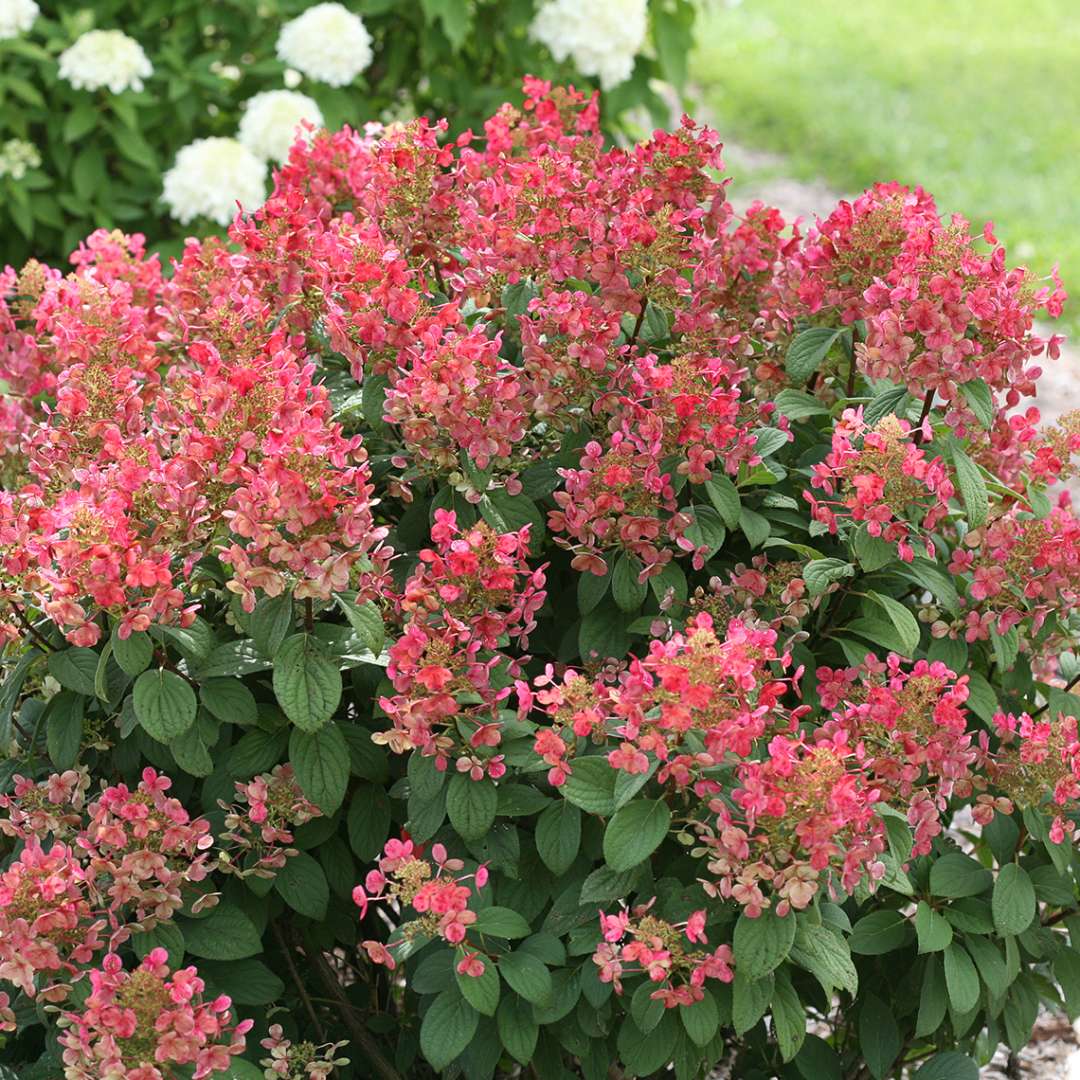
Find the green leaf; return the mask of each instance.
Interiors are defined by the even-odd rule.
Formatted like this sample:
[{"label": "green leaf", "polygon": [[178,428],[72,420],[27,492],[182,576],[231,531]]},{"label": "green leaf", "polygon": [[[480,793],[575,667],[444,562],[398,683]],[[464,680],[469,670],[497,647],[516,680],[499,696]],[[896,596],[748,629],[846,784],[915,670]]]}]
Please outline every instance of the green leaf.
[{"label": "green leaf", "polygon": [[532,930],[527,920],[517,912],[510,908],[494,905],[478,912],[473,928],[477,932],[509,940],[528,937]]},{"label": "green leaf", "polygon": [[851,538],[856,559],[865,572],[870,573],[897,561],[898,557],[896,547],[878,536],[874,536],[869,533],[867,523],[862,523]]},{"label": "green leaf", "polygon": [[654,987],[651,981],[647,980],[640,985],[633,993],[630,1004],[630,1014],[634,1023],[642,1033],[651,1032],[659,1023],[665,1011],[664,1003],[660,1000],[652,997]]},{"label": "green leaf", "polygon": [[289,756],[298,784],[306,797],[328,815],[334,814],[343,802],[348,783],[350,762],[348,746],[340,729],[336,724],[330,724],[314,732],[294,729],[289,738]]},{"label": "green leaf", "polygon": [[600,866],[590,873],[582,885],[579,900],[582,905],[592,902],[603,903],[626,898],[633,890],[641,875],[639,867],[626,871],[616,871],[607,866]]},{"label": "green leaf", "polygon": [[484,959],[485,966],[483,974],[477,977],[454,972],[457,983],[462,995],[469,1004],[481,1014],[491,1017],[495,1016],[500,998],[500,979],[495,964],[489,959]]},{"label": "green leaf", "polygon": [[1074,949],[1063,949],[1053,958],[1053,975],[1060,986],[1069,1020],[1074,1021],[1080,1014],[1080,954]]},{"label": "green leaf", "polygon": [[95,679],[99,658],[97,653],[90,648],[75,647],[59,651],[54,651],[48,655],[47,667],[49,672],[63,688],[90,697],[95,696]]},{"label": "green leaf", "polygon": [[141,674],[150,664],[153,654],[153,642],[149,634],[143,631],[132,632],[127,639],[119,637],[115,626],[111,636],[113,655],[120,668],[133,679]]},{"label": "green leaf", "polygon": [[576,857],[580,848],[581,836],[581,813],[577,806],[563,799],[542,812],[537,821],[535,839],[537,850],[545,866],[556,876],[564,874]]},{"label": "green leaf", "polygon": [[978,528],[986,522],[989,510],[989,497],[986,485],[980,470],[963,451],[957,442],[953,442],[950,447],[952,460],[956,473],[957,483],[967,514],[969,528]]},{"label": "green leaf", "polygon": [[828,415],[829,410],[820,399],[804,391],[789,388],[781,391],[775,398],[775,402],[778,412],[795,422],[819,415]]},{"label": "green leaf", "polygon": [[866,595],[886,613],[904,647],[902,651],[904,656],[913,657],[919,644],[921,634],[919,625],[914,615],[909,608],[895,598],[879,593],[871,591]]},{"label": "green leaf", "polygon": [[947,920],[924,901],[919,901],[915,917],[915,926],[918,939],[918,949],[920,953],[942,952],[951,942],[953,937],[952,927]]},{"label": "green leaf", "polygon": [[733,482],[726,476],[718,472],[714,472],[710,479],[705,481],[704,485],[707,495],[727,528],[733,530],[738,527],[742,508],[738,490]]},{"label": "green leaf", "polygon": [[603,601],[583,617],[579,628],[578,639],[579,652],[583,660],[589,660],[593,653],[599,659],[615,658],[621,660],[630,649],[630,638],[626,630],[626,616],[617,606],[607,601]]},{"label": "green leaf", "polygon": [[765,1013],[771,1002],[774,986],[774,978],[771,973],[758,980],[751,980],[736,969],[732,990],[732,1024],[737,1035],[741,1035],[750,1030]]},{"label": "green leaf", "polygon": [[993,875],[973,858],[958,852],[950,852],[936,860],[931,867],[930,876],[930,890],[932,895],[940,897],[955,898],[975,896],[987,890],[993,883]]},{"label": "green leaf", "polygon": [[301,633],[286,639],[274,657],[273,684],[275,695],[285,714],[297,727],[310,732],[318,730],[332,717],[340,702],[342,691],[341,673],[323,644],[313,634]]},{"label": "green leaf", "polygon": [[835,341],[843,334],[847,332],[846,328],[838,329],[823,327],[812,327],[794,336],[789,346],[786,358],[786,372],[792,382],[798,384],[805,383],[817,370]]},{"label": "green leaf", "polygon": [[710,506],[695,505],[687,508],[687,512],[693,517],[693,521],[685,530],[685,536],[698,548],[704,548],[706,560],[712,557],[723,545],[726,538],[726,529],[719,513]]},{"label": "green leaf", "polygon": [[618,607],[624,612],[633,613],[638,611],[645,599],[648,589],[647,583],[638,581],[640,565],[636,559],[624,554],[619,556],[615,564],[612,576],[612,593]]},{"label": "green leaf", "polygon": [[529,526],[529,546],[533,554],[538,554],[542,547],[546,535],[544,517],[534,502],[523,494],[511,495],[503,489],[497,489],[486,494],[480,499],[479,508],[482,517],[496,530],[502,532],[516,532],[526,526]]},{"label": "green leaf", "polygon": [[872,912],[858,920],[855,924],[848,943],[852,953],[863,955],[882,955],[902,947],[910,937],[910,925],[898,911],[886,909]]},{"label": "green leaf", "polygon": [[420,0],[426,22],[430,25],[437,20],[442,24],[443,30],[454,52],[458,52],[468,39],[472,30],[473,18],[473,11],[468,5],[464,5],[455,0]]},{"label": "green leaf", "polygon": [[283,981],[259,959],[250,958],[226,963],[202,960],[199,965],[199,973],[211,983],[215,990],[228,994],[236,1004],[256,1006],[266,1005],[278,1000],[283,996],[285,989]]},{"label": "green leaf", "polygon": [[771,1004],[774,1031],[781,1058],[785,1063],[793,1060],[803,1046],[807,1031],[807,1020],[805,1010],[799,997],[793,986],[787,969],[781,969],[775,973],[773,998]]},{"label": "green leaf", "polygon": [[803,1080],[842,1080],[842,1071],[840,1058],[832,1047],[817,1035],[808,1034],[801,1049],[796,1056],[794,1063]]},{"label": "green leaf", "polygon": [[187,952],[193,956],[219,961],[241,960],[262,953],[261,937],[252,920],[237,906],[226,902],[215,907],[207,917],[194,920],[185,920],[181,926]]},{"label": "green leaf", "polygon": [[836,989],[844,989],[854,996],[858,989],[858,975],[851,958],[851,951],[846,941],[838,935],[824,926],[800,921],[797,928],[796,936],[789,955],[791,961],[815,976],[828,996]]},{"label": "green leaf", "polygon": [[747,508],[743,507],[740,513],[739,525],[751,548],[758,548],[768,538],[771,532],[770,522],[760,514]]},{"label": "green leaf", "polygon": [[681,1006],[677,1009],[687,1034],[695,1045],[702,1047],[707,1046],[715,1036],[719,1028],[719,1010],[714,997],[707,988],[703,988],[703,998],[689,1006]]},{"label": "green leaf", "polygon": [[688,58],[692,52],[695,11],[693,4],[687,0],[678,0],[673,7],[654,7],[652,11],[652,36],[663,77],[678,90],[683,90],[688,75]]},{"label": "green leaf", "polygon": [[859,1016],[859,1050],[875,1080],[882,1080],[890,1074],[891,1068],[901,1049],[902,1041],[892,1008],[874,994],[867,994],[862,1003]]},{"label": "green leaf", "polygon": [[957,1051],[944,1051],[934,1055],[922,1064],[914,1074],[912,1080],[979,1080],[980,1073],[978,1065],[971,1057]]},{"label": "green leaf", "polygon": [[609,822],[604,834],[603,847],[605,862],[616,871],[630,870],[649,857],[666,837],[670,824],[671,812],[662,800],[650,801],[639,800],[629,803],[620,809]]},{"label": "green leaf", "polygon": [[223,723],[234,723],[244,725],[254,725],[258,718],[258,709],[254,696],[239,678],[217,678],[207,680],[200,685],[199,698],[204,707],[217,719]]},{"label": "green leaf", "polygon": [[455,986],[438,994],[423,1017],[420,1032],[420,1047],[424,1056],[435,1071],[440,1072],[444,1069],[467,1048],[476,1032],[480,1017],[476,1009],[463,998],[459,990]]},{"label": "green leaf", "polygon": [[989,430],[993,424],[995,409],[993,394],[990,388],[982,378],[976,378],[960,384],[960,390],[965,400],[983,429]]},{"label": "green leaf", "polygon": [[916,1036],[921,1037],[934,1034],[941,1025],[947,1012],[948,1000],[946,983],[939,954],[930,954],[926,962],[921,985],[919,1008],[916,1024]]},{"label": "green leaf", "polygon": [[496,1014],[496,1022],[500,1040],[507,1053],[522,1065],[527,1066],[531,1063],[536,1047],[539,1028],[534,1018],[532,1006],[516,995],[516,993],[502,998]]},{"label": "green leaf", "polygon": [[797,927],[796,918],[793,913],[781,918],[770,908],[764,909],[758,917],[750,918],[744,913],[740,915],[734,930],[733,945],[736,966],[751,980],[759,979],[773,971],[787,958],[795,939]]},{"label": "green leaf", "polygon": [[574,760],[571,772],[559,790],[565,799],[591,814],[603,817],[610,816],[614,811],[614,792],[617,773],[604,756],[595,755]]},{"label": "green leaf", "polygon": [[341,594],[335,594],[335,600],[350,624],[370,652],[376,655],[381,653],[385,644],[385,628],[382,614],[376,604],[371,601],[364,601],[358,604]]},{"label": "green leaf", "polygon": [[1028,873],[1017,863],[1008,863],[1000,869],[994,886],[991,905],[994,924],[999,933],[1006,936],[1019,934],[1028,929],[1035,917],[1037,905],[1034,887]]},{"label": "green leaf", "polygon": [[[136,957],[141,960],[155,948],[161,947],[167,950],[170,966],[175,969],[180,967],[184,958],[185,948],[184,936],[176,923],[159,923],[152,930],[142,931],[134,926],[131,942]],[[200,975],[202,972],[202,964],[200,964]]]},{"label": "green leaf", "polygon": [[834,558],[825,558],[810,561],[804,566],[802,575],[807,587],[807,592],[811,597],[821,595],[832,582],[855,576],[855,568],[853,564]]},{"label": "green leaf", "polygon": [[980,983],[976,969],[969,955],[958,943],[954,942],[944,951],[944,973],[950,1004],[958,1014],[966,1013],[975,1007],[979,1000],[980,992]]},{"label": "green leaf", "polygon": [[517,951],[500,956],[498,965],[500,974],[511,989],[521,997],[535,1005],[544,1005],[551,999],[552,987],[551,975],[546,966],[536,957],[528,953]]},{"label": "green leaf", "polygon": [[865,423],[870,426],[875,426],[886,416],[893,413],[904,418],[909,395],[906,387],[889,386],[877,395],[865,406],[863,415]]},{"label": "green leaf", "polygon": [[474,781],[466,774],[456,773],[449,781],[446,806],[450,822],[464,840],[471,841],[481,839],[491,827],[496,815],[498,796],[494,784],[488,780]]},{"label": "green leaf", "polygon": [[169,748],[178,765],[186,772],[193,776],[206,777],[214,771],[214,763],[200,728],[201,724],[195,723],[186,732],[169,742]]},{"label": "green leaf", "polygon": [[594,610],[605,597],[612,578],[612,572],[610,567],[605,575],[599,575],[589,572],[583,572],[578,575],[577,586],[577,601],[579,613],[583,616]]},{"label": "green leaf", "polygon": [[389,836],[391,821],[391,807],[385,791],[380,787],[373,784],[361,784],[352,792],[346,817],[346,825],[350,848],[361,862],[372,862],[379,854]]},{"label": "green leaf", "polygon": [[274,888],[292,909],[308,918],[318,921],[325,919],[329,898],[329,887],[324,871],[316,860],[304,851],[289,857],[274,879]]},{"label": "green leaf", "polygon": [[82,742],[85,697],[72,691],[63,691],[55,696],[49,703],[46,710],[46,746],[50,760],[56,769],[62,771],[75,767]]},{"label": "green leaf", "polygon": [[192,726],[197,716],[198,706],[194,690],[179,674],[162,668],[145,671],[135,680],[133,690],[133,701],[135,712],[140,724],[147,733],[160,742],[167,743],[183,734]]},{"label": "green leaf", "polygon": [[965,946],[991,996],[1000,999],[1008,988],[1010,981],[1004,960],[997,946],[988,938],[970,934],[965,937]]},{"label": "green leaf", "polygon": [[292,629],[294,618],[294,605],[291,593],[287,592],[274,597],[264,597],[260,599],[250,617],[250,633],[255,646],[262,655],[269,658],[275,656]]}]

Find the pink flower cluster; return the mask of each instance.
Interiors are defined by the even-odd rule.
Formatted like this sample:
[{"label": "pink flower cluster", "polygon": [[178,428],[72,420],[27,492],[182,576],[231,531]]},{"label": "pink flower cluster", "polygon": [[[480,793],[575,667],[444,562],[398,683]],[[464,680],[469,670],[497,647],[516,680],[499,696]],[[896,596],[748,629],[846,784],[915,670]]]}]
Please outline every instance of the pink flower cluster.
[{"label": "pink flower cluster", "polygon": [[252,1020],[234,1023],[230,999],[223,995],[207,1002],[203,998],[204,983],[193,967],[170,971],[166,950],[155,947],[134,971],[127,971],[115,952],[104,957],[100,967],[89,973],[91,992],[79,1008],[63,1014],[65,1028],[60,1037],[66,1076],[74,1080],[167,1080],[173,1073],[172,1066],[194,1065],[193,1080],[201,1080],[229,1069],[232,1057],[243,1052]]},{"label": "pink flower cluster", "polygon": [[[1044,339],[1031,333],[1035,317],[1042,309],[1056,318],[1066,297],[1055,269],[1049,284],[1038,284],[1027,271],[1010,269],[989,225],[976,237],[958,214],[943,223],[931,196],[920,188],[911,189],[892,183],[876,185],[851,203],[842,202],[827,219],[818,221],[792,265],[792,281],[800,301],[819,318],[835,317],[843,324],[866,320],[866,342],[856,345],[856,362],[864,375],[905,385],[920,398],[932,391],[971,418],[959,392],[962,385],[980,377],[993,390],[1003,392],[1008,406],[1015,406],[1023,394],[1032,395],[1039,370],[1031,361],[1046,349],[1056,351],[1058,338]],[[980,240],[990,246],[989,254],[979,252]]]},{"label": "pink flower cluster", "polygon": [[239,864],[233,855],[221,864],[223,868],[243,876],[272,877],[297,850],[291,847],[296,828],[322,815],[322,811],[305,797],[296,779],[291,764],[276,765],[270,773],[262,774],[247,782],[239,781],[234,785],[242,806],[221,806],[226,810],[224,841],[229,842],[240,857]]},{"label": "pink flower cluster", "polygon": [[694,911],[684,923],[670,923],[651,913],[653,901],[630,910],[624,908],[614,915],[600,914],[602,940],[593,956],[601,982],[611,983],[617,993],[622,993],[622,977],[643,972],[656,987],[649,997],[663,1002],[665,1009],[692,1005],[704,997],[703,988],[709,978],[728,984],[734,979],[732,949],[727,945],[720,945],[710,951],[705,931],[706,911]]},{"label": "pink flower cluster", "polygon": [[[14,794],[3,798],[9,813],[0,830],[25,842],[21,853],[0,878],[0,978],[14,983],[32,997],[36,992],[35,974],[58,978],[73,975],[107,945],[112,949],[129,937],[133,923],[150,930],[157,922],[169,920],[186,901],[196,910],[214,901],[194,896],[191,887],[203,881],[212,867],[208,854],[213,842],[208,821],[192,818],[179,801],[166,795],[172,782],[149,767],[135,791],[122,784],[106,787],[97,798],[82,806],[87,779],[73,770],[39,785],[16,776]],[[60,982],[43,988],[46,997],[61,999],[70,987]]]},{"label": "pink flower cluster", "polygon": [[[484,973],[485,965],[477,950],[466,948],[466,934],[478,916],[467,905],[474,892],[470,880],[478,890],[488,882],[488,868],[482,864],[472,874],[460,874],[464,866],[462,860],[449,857],[444,845],[437,843],[432,846],[429,859],[422,857],[422,848],[406,837],[388,840],[376,868],[367,874],[364,884],[355,886],[352,896],[364,918],[372,901],[388,901],[397,909],[411,907],[419,917],[403,924],[396,945],[420,935],[441,938],[452,945],[461,947],[460,972],[476,978]],[[371,961],[393,969],[397,964],[392,952],[395,942],[388,946],[378,941],[366,940],[362,944]]]},{"label": "pink flower cluster", "polygon": [[[497,778],[505,772],[502,754],[492,753],[502,741],[497,705],[511,692],[492,677],[497,668],[516,674],[519,662],[502,651],[513,643],[524,646],[546,596],[544,568],[531,569],[528,563],[529,527],[501,534],[483,522],[462,529],[453,511],[436,510],[431,534],[435,547],[421,549],[418,568],[407,582],[397,605],[405,621],[403,634],[390,649],[387,673],[397,693],[380,698],[380,706],[393,723],[393,730],[375,737],[397,751],[416,749],[435,758],[436,767],[444,771],[453,758],[457,771],[471,774],[472,779]],[[460,733],[463,720],[471,731],[466,740]]]},{"label": "pink flower cluster", "polygon": [[840,421],[833,428],[831,453],[812,469],[811,486],[830,497],[820,500],[808,491],[803,494],[812,507],[813,517],[836,533],[840,518],[866,523],[869,534],[895,544],[902,560],[912,562],[917,542],[932,559],[935,547],[929,534],[949,514],[949,501],[956,491],[942,458],[929,459],[917,441],[909,423],[890,414],[871,428],[864,420],[861,408],[845,410]]}]

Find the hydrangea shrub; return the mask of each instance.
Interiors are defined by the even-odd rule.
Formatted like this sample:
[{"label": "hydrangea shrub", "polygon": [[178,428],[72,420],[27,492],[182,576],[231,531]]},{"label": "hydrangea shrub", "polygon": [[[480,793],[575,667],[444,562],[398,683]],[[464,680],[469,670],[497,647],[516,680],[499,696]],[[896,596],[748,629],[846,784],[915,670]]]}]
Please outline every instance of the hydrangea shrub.
[{"label": "hydrangea shrub", "polygon": [[664,111],[650,81],[660,78],[682,86],[694,15],[692,0],[596,0],[586,5],[554,0],[457,0],[316,2],[309,0],[242,0],[208,5],[190,0],[102,1],[80,6],[45,0],[0,0],[0,223],[5,235],[0,261],[18,264],[32,256],[66,267],[66,256],[94,227],[117,227],[146,234],[151,249],[178,256],[185,236],[229,226],[240,203],[248,212],[258,207],[270,190],[270,170],[283,162],[300,123],[333,129],[344,123],[450,116],[458,127],[476,126],[516,90],[523,70],[609,91],[609,130],[617,130],[628,109]]},{"label": "hydrangea shrub", "polygon": [[170,278],[137,238],[100,230],[78,249],[69,275],[34,262],[2,278],[6,443],[0,525],[2,811],[0,1065],[23,1080],[377,1077],[702,1077],[722,1062],[739,1078],[973,1078],[1000,1043],[1023,1046],[1041,1005],[1080,1013],[1077,871],[1080,522],[1052,486],[1075,473],[1080,417],[1043,432],[1031,396],[1061,341],[1034,328],[1065,300],[1059,282],[1010,268],[992,233],[940,215],[926,192],[881,184],[804,231],[761,204],[733,212],[716,134],[691,122],[625,149],[604,148],[596,99],[528,79],[524,104],[499,108],[479,138],[420,121],[383,133],[336,132],[295,144],[268,203],[219,240],[191,241]]}]

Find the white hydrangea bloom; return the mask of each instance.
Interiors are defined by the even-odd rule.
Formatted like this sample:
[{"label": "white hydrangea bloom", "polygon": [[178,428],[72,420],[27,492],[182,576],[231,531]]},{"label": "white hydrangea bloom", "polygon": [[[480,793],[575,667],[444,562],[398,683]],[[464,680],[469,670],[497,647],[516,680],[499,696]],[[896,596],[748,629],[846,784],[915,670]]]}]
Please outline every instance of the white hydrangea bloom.
[{"label": "white hydrangea bloom", "polygon": [[95,90],[106,87],[115,95],[128,89],[143,90],[143,79],[153,75],[153,67],[139,43],[119,30],[91,30],[80,37],[59,56],[59,75],[76,89]]},{"label": "white hydrangea bloom", "polygon": [[9,176],[16,180],[22,179],[28,169],[37,168],[41,163],[40,153],[33,143],[13,137],[0,145],[0,177]]},{"label": "white hydrangea bloom", "polygon": [[569,59],[582,74],[598,77],[602,88],[608,90],[625,81],[632,73],[635,58],[644,45],[648,29],[647,0],[544,0],[530,26],[530,35],[548,48],[557,61]]},{"label": "white hydrangea bloom", "polygon": [[28,31],[32,26],[40,10],[38,4],[31,0],[0,0],[0,40],[10,39]]},{"label": "white hydrangea bloom", "polygon": [[362,20],[339,3],[324,2],[314,5],[282,27],[277,42],[277,55],[282,61],[310,78],[335,86],[347,85],[369,66],[373,57],[371,45],[372,39]]},{"label": "white hydrangea bloom", "polygon": [[238,201],[246,212],[257,209],[264,202],[267,165],[236,139],[213,137],[196,140],[179,151],[174,164],[164,176],[163,198],[173,217],[184,225],[201,215],[222,226],[228,226],[236,215]]},{"label": "white hydrangea bloom", "polygon": [[307,95],[289,90],[276,90],[257,93],[247,102],[239,127],[238,140],[259,158],[280,162],[285,162],[301,121],[309,121],[317,127],[323,126],[324,119],[317,103]]}]

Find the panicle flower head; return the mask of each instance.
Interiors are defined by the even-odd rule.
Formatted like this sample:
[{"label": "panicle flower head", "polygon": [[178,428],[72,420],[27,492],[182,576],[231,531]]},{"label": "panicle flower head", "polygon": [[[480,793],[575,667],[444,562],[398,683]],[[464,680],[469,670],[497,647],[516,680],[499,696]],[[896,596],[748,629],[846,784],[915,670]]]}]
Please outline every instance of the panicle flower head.
[{"label": "panicle flower head", "polygon": [[119,94],[127,90],[141,91],[144,87],[143,80],[153,75],[153,67],[139,42],[118,30],[98,30],[85,32],[70,46],[59,55],[59,75],[76,89],[93,91],[106,87],[112,94]]},{"label": "panicle flower head", "polygon": [[706,911],[693,912],[685,922],[671,923],[650,912],[655,900],[630,910],[623,908],[614,915],[600,914],[602,940],[593,956],[601,983],[611,983],[616,993],[622,994],[622,977],[644,973],[655,987],[650,994],[650,999],[662,1001],[666,1009],[693,1005],[704,997],[704,987],[708,978],[729,984],[734,978],[734,959],[731,947],[725,943],[710,949],[705,931]]},{"label": "panicle flower head", "polygon": [[307,95],[291,90],[272,90],[258,93],[246,102],[237,135],[238,140],[258,158],[277,163],[283,162],[288,156],[290,148],[297,137],[305,131],[302,125],[308,124],[317,129],[325,123],[322,113],[317,103]]},{"label": "panicle flower head", "polygon": [[487,864],[481,864],[473,873],[463,874],[463,861],[449,857],[444,846],[438,842],[431,847],[430,858],[422,858],[422,850],[410,838],[388,840],[377,868],[367,874],[364,884],[355,886],[352,897],[364,918],[372,901],[390,901],[396,909],[411,907],[418,917],[401,925],[401,935],[389,948],[376,941],[364,941],[363,946],[372,962],[394,968],[396,963],[391,949],[419,935],[441,938],[452,945],[460,947],[462,973],[474,978],[483,975],[484,965],[475,949],[470,953],[465,944],[468,931],[477,918],[476,912],[467,907],[474,890],[484,887],[488,879]]},{"label": "panicle flower head", "polygon": [[342,1068],[350,1063],[349,1059],[338,1056],[339,1052],[348,1042],[342,1042],[317,1046],[309,1042],[295,1042],[285,1037],[283,1027],[276,1023],[269,1026],[267,1038],[260,1041],[260,1045],[269,1052],[270,1057],[259,1062],[266,1069],[265,1076],[269,1078],[279,1077],[283,1080],[327,1080],[336,1068]]},{"label": "panicle flower head", "polygon": [[283,61],[311,79],[335,86],[346,86],[369,66],[373,58],[372,39],[361,18],[339,3],[325,2],[314,5],[282,26],[277,42],[277,55]]},{"label": "panicle flower head", "polygon": [[38,4],[33,0],[0,0],[0,40],[7,40],[18,36],[30,30],[40,12]]},{"label": "panicle flower head", "polygon": [[569,59],[581,74],[597,76],[603,89],[610,90],[631,76],[636,55],[641,51],[646,39],[648,20],[646,0],[596,0],[589,4],[576,3],[572,0],[544,0],[537,12],[530,27],[530,35],[545,45],[559,62]]},{"label": "panicle flower head", "polygon": [[152,949],[134,971],[125,970],[119,956],[110,952],[89,975],[91,991],[80,1007],[63,1014],[61,1041],[66,1076],[72,1080],[167,1080],[174,1066],[194,1066],[193,1080],[201,1080],[229,1069],[232,1057],[244,1052],[246,1034],[254,1024],[250,1019],[235,1023],[230,999],[223,995],[209,1001],[202,997],[205,985],[194,966],[170,971],[166,949]]},{"label": "panicle flower head", "polygon": [[265,198],[266,165],[247,145],[235,139],[223,137],[199,138],[179,150],[174,163],[164,175],[162,196],[172,216],[182,224],[187,224],[202,216],[221,226],[229,224],[241,208],[249,212],[258,208]]}]

